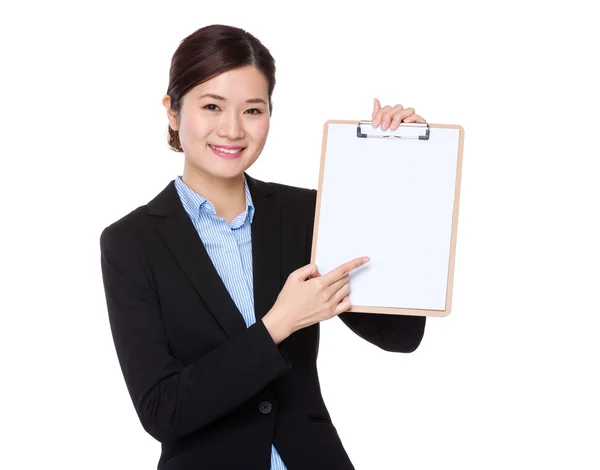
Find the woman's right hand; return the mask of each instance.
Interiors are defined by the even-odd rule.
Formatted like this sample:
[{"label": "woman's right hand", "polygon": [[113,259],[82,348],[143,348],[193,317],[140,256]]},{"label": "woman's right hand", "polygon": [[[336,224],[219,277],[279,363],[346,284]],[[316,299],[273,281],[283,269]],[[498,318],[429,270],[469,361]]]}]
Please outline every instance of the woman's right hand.
[{"label": "woman's right hand", "polygon": [[316,264],[312,263],[302,267],[290,274],[273,307],[262,319],[276,344],[278,344],[294,332],[321,321],[330,319],[347,310],[351,307],[348,297],[350,290],[349,273],[369,261],[369,257],[361,257],[343,264],[323,275],[319,274]]}]

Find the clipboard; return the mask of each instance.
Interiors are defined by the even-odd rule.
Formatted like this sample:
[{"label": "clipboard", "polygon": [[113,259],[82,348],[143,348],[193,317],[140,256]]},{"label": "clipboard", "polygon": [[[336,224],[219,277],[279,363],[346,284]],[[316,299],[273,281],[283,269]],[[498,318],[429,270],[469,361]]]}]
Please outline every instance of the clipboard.
[{"label": "clipboard", "polygon": [[362,256],[370,256],[370,262],[350,272],[350,299],[352,306],[346,311],[368,313],[444,317],[451,313],[464,137],[464,129],[459,125],[403,123],[394,131],[371,127],[372,121],[329,120],[324,123],[318,190],[314,224],[311,263],[316,263],[321,273],[326,273],[346,262]]}]

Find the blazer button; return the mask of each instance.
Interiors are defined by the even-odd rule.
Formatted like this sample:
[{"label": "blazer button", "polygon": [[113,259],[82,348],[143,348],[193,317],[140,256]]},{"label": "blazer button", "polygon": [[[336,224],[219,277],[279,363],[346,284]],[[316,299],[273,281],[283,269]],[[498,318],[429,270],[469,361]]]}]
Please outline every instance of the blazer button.
[{"label": "blazer button", "polygon": [[268,401],[262,401],[259,406],[259,411],[263,414],[268,414],[271,412],[272,408],[272,404]]}]

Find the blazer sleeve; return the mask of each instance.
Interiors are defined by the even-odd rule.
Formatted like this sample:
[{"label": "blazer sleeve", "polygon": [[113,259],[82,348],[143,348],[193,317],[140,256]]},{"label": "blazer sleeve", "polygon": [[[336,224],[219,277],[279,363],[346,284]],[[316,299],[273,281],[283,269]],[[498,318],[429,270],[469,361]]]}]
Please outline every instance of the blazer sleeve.
[{"label": "blazer sleeve", "polygon": [[347,326],[359,336],[386,351],[409,353],[415,351],[421,342],[424,332],[426,317],[422,316],[397,315],[354,312],[347,311],[337,315]]},{"label": "blazer sleeve", "polygon": [[259,392],[278,376],[291,368],[291,364],[284,358],[262,321],[258,321],[239,334],[187,366],[170,354],[169,345],[161,320],[161,309],[148,264],[140,246],[128,232],[114,230],[109,226],[103,230],[100,238],[102,274],[111,331],[121,369],[137,414],[144,429],[159,442],[171,441],[204,427],[227,414]]}]

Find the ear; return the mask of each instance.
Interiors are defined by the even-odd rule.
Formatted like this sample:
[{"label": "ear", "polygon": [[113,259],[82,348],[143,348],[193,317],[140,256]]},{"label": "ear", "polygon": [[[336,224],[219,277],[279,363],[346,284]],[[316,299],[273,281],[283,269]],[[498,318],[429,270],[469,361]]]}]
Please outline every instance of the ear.
[{"label": "ear", "polygon": [[162,103],[166,109],[170,127],[175,131],[178,131],[179,124],[177,119],[177,115],[172,111],[171,106],[171,99],[169,95],[168,94],[163,97],[162,102]]}]

